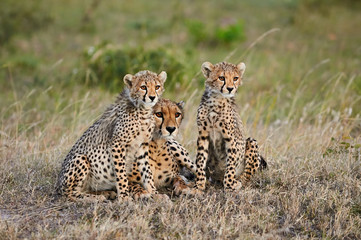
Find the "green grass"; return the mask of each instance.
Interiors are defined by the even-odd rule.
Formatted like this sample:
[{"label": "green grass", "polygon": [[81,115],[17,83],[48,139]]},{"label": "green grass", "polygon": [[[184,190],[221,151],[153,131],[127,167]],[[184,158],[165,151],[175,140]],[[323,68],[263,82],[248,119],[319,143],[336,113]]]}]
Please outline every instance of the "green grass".
[{"label": "green grass", "polygon": [[[0,57],[0,239],[33,238],[167,238],[175,239],[244,238],[361,238],[360,194],[361,92],[361,32],[357,31],[361,22],[360,7],[357,1],[314,1],[310,0],[234,1],[139,1],[127,2],[90,0],[84,1],[68,1],[58,2],[36,1],[30,4],[11,6],[5,2],[0,11],[2,16],[15,11],[12,21],[0,21],[1,33],[7,30],[7,38],[1,38]],[[195,157],[197,133],[195,115],[204,86],[200,66],[204,61],[219,62],[225,60],[235,63],[242,61],[247,65],[244,83],[237,94],[237,102],[242,119],[246,123],[248,135],[257,138],[270,169],[256,176],[250,185],[237,194],[227,196],[220,190],[210,189],[203,198],[174,197],[169,201],[85,204],[67,202],[54,196],[54,185],[64,156],[84,130],[104,111],[123,87],[123,75],[145,69],[169,72],[164,97],[186,101],[186,115],[179,140]],[[25,15],[29,21],[26,25],[17,24]]]}]

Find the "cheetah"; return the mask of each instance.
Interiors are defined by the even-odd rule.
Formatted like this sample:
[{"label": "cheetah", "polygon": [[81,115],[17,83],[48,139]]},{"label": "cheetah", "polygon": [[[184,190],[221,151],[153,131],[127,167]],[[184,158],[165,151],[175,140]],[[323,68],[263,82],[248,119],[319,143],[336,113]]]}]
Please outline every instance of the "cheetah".
[{"label": "cheetah", "polygon": [[266,161],[259,155],[257,142],[253,138],[245,139],[243,124],[237,111],[234,96],[238,88],[242,83],[242,78],[246,67],[244,63],[236,65],[230,63],[222,62],[214,65],[209,62],[204,62],[201,68],[203,73],[206,78],[205,84],[206,88],[200,103],[197,114],[198,135],[197,144],[196,169],[196,191],[200,193],[205,189],[206,177],[211,179],[214,183],[221,183],[226,191],[232,191],[240,189],[242,183],[246,183],[255,172],[260,168],[266,167]]},{"label": "cheetah", "polygon": [[159,75],[150,71],[146,70],[133,75],[129,74],[124,76],[123,80],[125,84],[124,90],[118,96],[116,100],[93,125],[88,128],[67,154],[63,163],[61,171],[58,178],[57,191],[59,194],[67,196],[70,200],[95,200],[102,201],[111,198],[117,197],[119,201],[129,199],[129,193],[127,173],[131,171],[134,163],[141,174],[141,182],[145,189],[150,194],[157,194],[154,184],[153,175],[151,174],[148,157],[149,145],[155,125],[155,120],[153,114],[153,108],[164,90],[163,86],[167,76],[166,72],[162,71]]},{"label": "cheetah", "polygon": [[[188,151],[173,138],[177,136],[179,129],[179,127],[184,117],[184,101],[177,103],[167,99],[160,99],[154,107],[155,127],[152,140],[149,146],[149,164],[154,177],[154,183],[157,189],[164,187],[172,186],[175,194],[178,195],[183,193],[187,194],[190,190],[188,186],[179,174],[181,167],[186,167],[195,175],[195,164],[190,160]],[[130,173],[128,178],[134,195],[138,197],[142,197],[142,195],[147,194],[137,183],[141,180],[141,175],[135,164],[134,164],[132,173]]]}]

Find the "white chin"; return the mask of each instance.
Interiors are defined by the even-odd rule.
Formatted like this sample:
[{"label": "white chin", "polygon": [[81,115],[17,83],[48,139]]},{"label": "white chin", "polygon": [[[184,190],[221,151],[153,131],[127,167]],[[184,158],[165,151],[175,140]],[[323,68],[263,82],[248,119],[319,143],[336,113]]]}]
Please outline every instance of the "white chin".
[{"label": "white chin", "polygon": [[175,137],[172,135],[163,135],[161,136],[165,139],[172,139]]},{"label": "white chin", "polygon": [[144,102],[144,106],[147,107],[152,107],[157,103],[155,102]]},{"label": "white chin", "polygon": [[227,98],[235,96],[233,95],[235,94],[226,93],[222,93],[222,97],[223,96]]}]

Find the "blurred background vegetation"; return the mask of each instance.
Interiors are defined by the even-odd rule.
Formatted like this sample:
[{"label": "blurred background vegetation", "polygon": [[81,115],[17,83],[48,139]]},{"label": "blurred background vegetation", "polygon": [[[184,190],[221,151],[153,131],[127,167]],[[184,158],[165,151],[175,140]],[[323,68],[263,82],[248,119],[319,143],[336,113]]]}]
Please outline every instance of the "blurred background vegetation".
[{"label": "blurred background vegetation", "polygon": [[254,110],[247,113],[245,120],[257,124],[268,124],[272,122],[294,120],[312,123],[319,120],[319,113],[323,113],[321,120],[338,116],[359,120],[361,87],[361,27],[360,0],[310,0],[188,1],[122,1],[74,0],[54,1],[36,0],[23,2],[8,0],[3,0],[0,9],[0,106],[2,132],[9,132],[7,126],[21,111],[21,119],[16,128],[27,130],[36,123],[40,126],[55,114],[69,115],[69,119],[63,118],[63,125],[73,117],[72,112],[80,105],[79,100],[90,94],[93,101],[111,102],[115,93],[120,92],[123,86],[122,78],[127,73],[135,73],[140,70],[147,69],[157,72],[166,70],[168,74],[165,96],[176,100],[191,99],[191,104],[197,105],[204,85],[200,67],[203,61],[219,62],[225,60],[235,63],[245,61],[247,68],[244,85],[237,97],[240,105]]}]

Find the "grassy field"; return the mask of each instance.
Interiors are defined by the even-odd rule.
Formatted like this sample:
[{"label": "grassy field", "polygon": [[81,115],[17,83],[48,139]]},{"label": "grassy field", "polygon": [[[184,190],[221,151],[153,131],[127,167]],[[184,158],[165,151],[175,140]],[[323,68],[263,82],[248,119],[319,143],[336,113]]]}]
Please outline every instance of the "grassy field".
[{"label": "grassy field", "polygon": [[[315,1],[311,0],[233,1],[121,1],[77,0],[51,1],[39,0],[20,3],[4,0],[0,13],[0,239],[28,238],[99,239],[127,238],[132,239],[269,239],[294,238],[361,239],[361,85],[361,7],[357,1]],[[156,201],[119,203],[113,202],[92,204],[68,202],[54,194],[54,185],[63,159],[73,144],[114,99],[123,87],[122,76],[144,69],[169,72],[164,97],[186,101],[186,115],[179,140],[190,152],[194,160],[196,145],[196,130],[195,115],[204,87],[200,66],[204,61],[219,62],[224,60],[236,63],[243,61],[247,66],[244,83],[237,95],[239,111],[247,129],[247,134],[257,139],[268,162],[269,169],[257,175],[250,184],[238,193],[227,195],[220,189],[208,189],[204,197],[171,197],[171,201]]]}]

